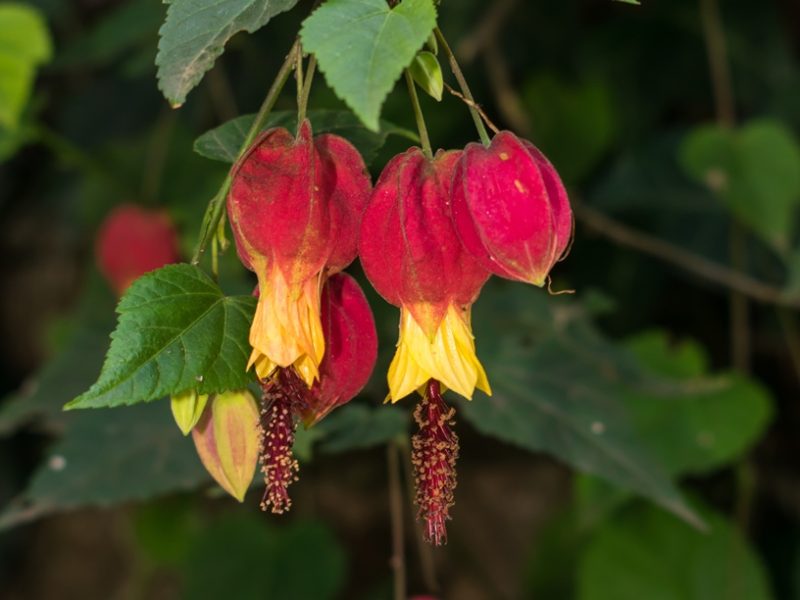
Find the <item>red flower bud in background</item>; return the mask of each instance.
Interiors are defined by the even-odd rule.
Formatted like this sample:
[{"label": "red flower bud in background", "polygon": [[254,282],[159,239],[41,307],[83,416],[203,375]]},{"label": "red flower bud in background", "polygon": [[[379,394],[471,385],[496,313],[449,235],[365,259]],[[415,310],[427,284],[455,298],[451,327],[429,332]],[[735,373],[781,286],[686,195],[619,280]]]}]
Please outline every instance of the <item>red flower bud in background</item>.
[{"label": "red flower bud in background", "polygon": [[572,215],[567,194],[555,169],[542,153],[532,144],[504,130],[495,136],[488,148],[476,143],[467,145],[455,170],[451,212],[454,225],[464,246],[485,268],[502,277],[542,286],[555,263],[564,255],[572,235]]},{"label": "red flower bud in background", "polygon": [[131,204],[123,204],[116,207],[105,219],[98,232],[96,240],[96,252],[98,268],[117,294],[121,296],[130,284],[143,274],[180,260],[177,232],[167,212],[150,210]]},{"label": "red flower bud in background", "polygon": [[366,275],[377,291],[389,302],[401,308],[400,336],[397,351],[389,371],[390,398],[395,401],[424,386],[429,379],[435,379],[464,397],[471,398],[475,387],[490,392],[485,373],[476,356],[470,323],[470,308],[490,273],[464,251],[454,229],[447,210],[453,169],[461,152],[439,152],[433,160],[427,159],[419,148],[412,148],[388,162],[375,188],[371,201],[362,220],[359,253]]},{"label": "red flower bud in background", "polygon": [[228,212],[239,255],[243,263],[258,275],[260,296],[249,339],[253,350],[250,360],[260,379],[265,379],[278,368],[293,367],[310,388],[319,375],[318,368],[326,350],[320,317],[320,290],[326,273],[344,268],[355,256],[359,218],[369,197],[371,186],[363,161],[355,148],[342,138],[330,134],[313,139],[309,121],[303,121],[296,138],[283,128],[270,129],[262,134],[234,167],[228,202]]}]

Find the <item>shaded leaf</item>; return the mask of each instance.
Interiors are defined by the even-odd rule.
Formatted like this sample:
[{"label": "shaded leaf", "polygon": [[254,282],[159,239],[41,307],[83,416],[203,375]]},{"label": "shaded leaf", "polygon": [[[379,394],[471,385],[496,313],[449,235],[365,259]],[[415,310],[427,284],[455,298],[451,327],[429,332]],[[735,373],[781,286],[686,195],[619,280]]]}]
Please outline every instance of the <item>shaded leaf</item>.
[{"label": "shaded leaf", "polygon": [[[367,129],[355,115],[348,111],[326,110],[312,110],[307,113],[315,134],[330,133],[339,135],[349,140],[359,150],[367,164],[372,160],[391,134],[402,136],[417,142],[417,135],[410,131],[383,120],[380,124],[380,132],[374,132]],[[256,115],[250,114],[235,118],[205,133],[194,141],[194,151],[204,157],[214,160],[234,163],[248,131]],[[283,127],[291,131],[296,130],[296,111],[278,111],[270,114],[263,129]]]},{"label": "shaded leaf", "polygon": [[[483,359],[494,393],[490,399],[481,395],[471,402],[462,403],[462,412],[479,431],[533,451],[547,452],[579,470],[599,476],[619,486],[645,496],[691,523],[698,524],[698,519],[634,430],[624,406],[617,400],[624,385],[643,377],[634,359],[599,336],[587,321],[579,304],[563,297],[548,301],[536,289],[494,285],[487,287],[475,308],[473,317],[479,354]],[[495,342],[495,347],[480,344],[483,339]]]},{"label": "shaded leaf", "polygon": [[407,432],[409,419],[408,414],[400,408],[389,406],[370,407],[363,404],[350,404],[333,412],[310,431],[319,430],[320,448],[323,452],[340,452],[357,449],[363,449],[388,442],[399,435]]},{"label": "shaded leaf", "polygon": [[328,83],[337,94],[371,130],[378,131],[381,107],[396,81],[410,64],[431,33],[436,23],[436,11],[432,0],[404,0],[392,8],[383,0],[329,0],[305,20],[300,33],[304,49],[315,54]]},{"label": "shaded leaf", "polygon": [[35,473],[24,494],[0,514],[0,527],[9,527],[50,513],[83,506],[106,506],[125,501],[145,499],[168,492],[191,489],[209,479],[194,451],[192,441],[185,440],[170,418],[168,405],[163,403],[132,407],[116,411],[93,411],[72,416],[62,439],[54,445]]},{"label": "shaded leaf", "polygon": [[50,36],[44,19],[36,8],[22,4],[4,3],[0,5],[0,126],[13,130],[17,126],[32,89],[36,68],[50,59],[52,50]]},{"label": "shaded leaf", "polygon": [[69,403],[66,408],[94,408],[150,401],[193,388],[205,394],[246,387],[251,377],[244,371],[250,352],[248,335],[256,300],[249,296],[226,297],[215,283],[200,269],[186,264],[167,266],[147,274],[133,283],[118,305],[119,320],[104,364],[97,382],[86,392]]},{"label": "shaded leaf", "polygon": [[187,94],[195,87],[221,54],[227,41],[241,30],[252,33],[265,25],[273,17],[292,8],[299,0],[172,0],[169,4],[165,21],[159,32],[160,36],[157,59],[159,88],[170,103],[176,107],[184,102]]},{"label": "shaded leaf", "polygon": [[730,600],[736,598],[751,600],[766,600],[772,597],[762,565],[756,553],[750,548],[737,529],[722,516],[705,509],[700,512],[711,528],[708,533],[700,533],[647,506],[639,506],[602,525],[591,541],[579,565],[577,600],[640,600],[645,598],[663,600]]},{"label": "shaded leaf", "polygon": [[322,600],[337,597],[345,578],[345,553],[330,531],[323,525],[307,521],[294,521],[286,527],[278,528],[270,525],[262,515],[235,515],[222,518],[214,523],[193,540],[184,571],[186,586],[185,597],[189,600],[216,599],[226,597],[242,600],[259,600],[263,598],[310,598]]}]

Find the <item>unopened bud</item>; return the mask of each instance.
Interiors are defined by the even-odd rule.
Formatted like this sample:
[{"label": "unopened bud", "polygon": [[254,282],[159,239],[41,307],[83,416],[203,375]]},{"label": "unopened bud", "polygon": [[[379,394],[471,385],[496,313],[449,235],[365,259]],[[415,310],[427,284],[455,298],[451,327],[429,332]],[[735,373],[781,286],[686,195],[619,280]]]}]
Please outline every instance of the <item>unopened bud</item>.
[{"label": "unopened bud", "polygon": [[171,397],[171,408],[173,416],[179,428],[185,437],[188,435],[196,425],[202,416],[208,400],[208,395],[204,395],[198,394],[196,390],[188,390],[180,394]]}]

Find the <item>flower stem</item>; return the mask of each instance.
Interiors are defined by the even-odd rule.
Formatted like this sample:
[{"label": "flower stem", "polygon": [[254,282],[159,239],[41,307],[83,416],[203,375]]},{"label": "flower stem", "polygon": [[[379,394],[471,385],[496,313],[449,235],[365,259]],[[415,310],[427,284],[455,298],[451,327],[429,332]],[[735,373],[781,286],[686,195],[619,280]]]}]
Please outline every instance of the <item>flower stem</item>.
[{"label": "flower stem", "polygon": [[406,68],[405,73],[405,78],[408,86],[411,103],[414,111],[417,126],[423,151],[427,158],[432,159],[433,155],[430,140],[414,82],[410,73]]},{"label": "flower stem", "polygon": [[[302,103],[302,96],[304,85],[303,58],[302,47],[295,54],[295,64],[296,94],[296,101],[299,113],[300,107]],[[299,115],[298,113],[298,128],[300,123]]]},{"label": "flower stem", "polygon": [[436,27],[434,30],[435,35],[441,47],[448,59],[450,67],[466,100],[478,133],[482,143],[487,147],[490,143],[490,139],[488,133],[481,116],[476,106],[474,98],[452,50],[446,40],[440,28]]},{"label": "flower stem", "polygon": [[304,84],[298,103],[298,127],[306,117],[307,113],[307,109],[311,88],[316,67],[316,57],[312,54],[309,60],[304,80]]},{"label": "flower stem", "polygon": [[[277,100],[293,67],[300,46],[299,40],[293,45],[270,88],[248,132],[237,154],[237,159],[243,155],[263,127],[270,112]],[[209,203],[203,218],[199,241],[191,260],[191,264],[197,265],[211,240],[218,230],[226,205],[225,200],[231,184],[231,178],[229,173],[223,181],[218,191]]]}]

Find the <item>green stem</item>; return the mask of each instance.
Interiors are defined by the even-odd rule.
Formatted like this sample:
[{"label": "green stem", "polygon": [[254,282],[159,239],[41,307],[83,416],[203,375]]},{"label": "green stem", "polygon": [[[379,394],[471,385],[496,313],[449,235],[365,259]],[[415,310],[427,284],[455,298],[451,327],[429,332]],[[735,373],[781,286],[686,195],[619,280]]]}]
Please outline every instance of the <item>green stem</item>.
[{"label": "green stem", "polygon": [[[303,57],[302,50],[301,48],[296,52],[295,61],[296,96],[296,102],[298,109],[298,113],[302,102],[302,95],[304,86]],[[298,127],[299,125],[299,117],[298,119]]]},{"label": "green stem", "polygon": [[[237,160],[249,147],[264,125],[282,90],[295,63],[295,58],[299,51],[299,39],[291,49],[270,88],[237,154]],[[199,242],[191,260],[191,264],[197,265],[211,240],[217,231],[224,213],[226,197],[231,185],[231,176],[228,174],[217,192],[208,205],[203,220]]]},{"label": "green stem", "polygon": [[309,98],[316,67],[316,57],[312,54],[309,60],[303,86],[302,92],[298,102],[298,127],[306,117]]},{"label": "green stem", "polygon": [[422,147],[424,153],[429,159],[433,159],[433,154],[430,140],[413,79],[409,71],[405,69],[405,76],[414,113]]},{"label": "green stem", "polygon": [[435,35],[441,47],[448,59],[450,67],[458,83],[462,93],[468,102],[469,109],[482,143],[487,147],[490,143],[490,138],[479,111],[476,107],[475,101],[470,89],[453,52],[440,29],[437,26],[434,30]]}]

